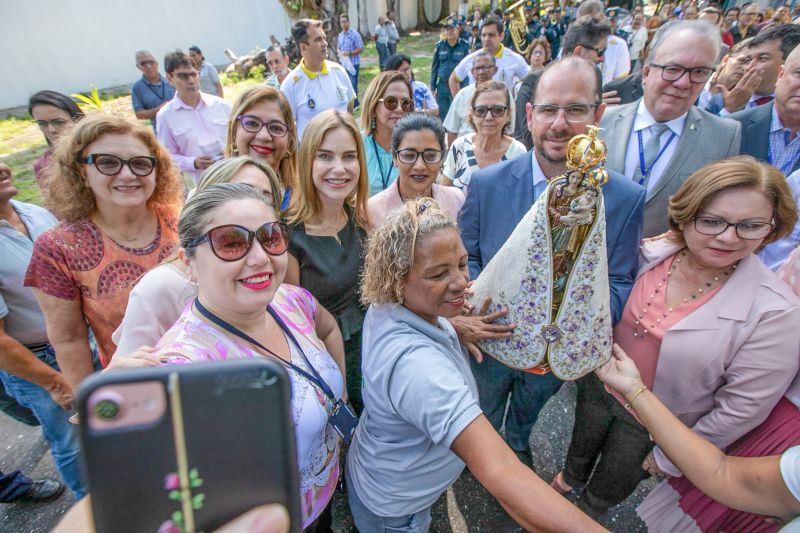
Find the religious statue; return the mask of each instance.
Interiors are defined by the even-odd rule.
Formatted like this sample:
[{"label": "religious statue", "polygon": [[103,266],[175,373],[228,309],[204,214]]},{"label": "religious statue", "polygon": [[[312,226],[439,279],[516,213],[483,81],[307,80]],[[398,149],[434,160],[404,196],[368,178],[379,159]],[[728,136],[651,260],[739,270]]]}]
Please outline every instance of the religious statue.
[{"label": "religious statue", "polygon": [[550,180],[545,191],[521,221],[507,241],[484,269],[473,286],[473,302],[481,302],[488,297],[492,298],[492,311],[506,306],[510,312],[500,322],[517,324],[512,336],[506,339],[480,342],[481,350],[509,366],[537,373],[549,369],[561,380],[574,380],[598,368],[610,358],[612,327],[607,266],[605,211],[602,187],[609,179],[603,167],[607,148],[597,136],[598,128],[588,125],[588,133],[571,138],[567,151],[567,172]]}]

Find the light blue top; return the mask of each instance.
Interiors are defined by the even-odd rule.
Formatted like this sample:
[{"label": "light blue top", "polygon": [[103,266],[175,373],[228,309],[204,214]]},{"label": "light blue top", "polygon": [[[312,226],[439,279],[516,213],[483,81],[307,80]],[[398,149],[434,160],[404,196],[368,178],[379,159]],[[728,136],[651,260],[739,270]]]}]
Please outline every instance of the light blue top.
[{"label": "light blue top", "polygon": [[362,368],[364,409],[347,457],[348,484],[368,510],[380,516],[394,517],[412,514],[431,506],[447,487],[459,477],[465,465],[450,448],[459,434],[482,413],[478,403],[478,391],[466,354],[460,346],[456,333],[448,321],[440,317],[436,327],[399,304],[373,304],[367,312],[363,326]]},{"label": "light blue top", "polygon": [[[783,453],[780,459],[780,471],[784,482],[794,498],[800,501],[800,446],[793,446]],[[800,517],[797,517],[780,530],[781,533],[800,533]]]},{"label": "light blue top", "polygon": [[[759,257],[770,270],[776,271],[781,267],[788,257],[800,243],[800,219],[789,235],[772,243],[765,246],[758,254]],[[792,192],[796,204],[800,205],[800,169],[787,176],[787,182]]]},{"label": "light blue top", "polygon": [[394,182],[399,174],[399,169],[394,165],[391,153],[386,151],[376,142],[371,134],[362,134],[364,142],[365,152],[369,182],[369,195],[372,196],[382,191]]},{"label": "light blue top", "polygon": [[29,236],[22,234],[5,219],[0,219],[0,295],[0,318],[4,318],[4,330],[13,338],[23,344],[29,345],[47,342],[46,326],[43,314],[31,289],[23,286],[25,275],[32,256],[34,242],[38,236],[58,223],[57,219],[48,211],[35,205],[10,200],[12,206],[28,230]]}]

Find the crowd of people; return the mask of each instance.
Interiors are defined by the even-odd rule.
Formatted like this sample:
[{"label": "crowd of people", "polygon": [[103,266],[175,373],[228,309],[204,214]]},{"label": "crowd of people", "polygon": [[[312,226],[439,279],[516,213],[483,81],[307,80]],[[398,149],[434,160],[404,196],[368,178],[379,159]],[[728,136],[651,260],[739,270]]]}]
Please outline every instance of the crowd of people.
[{"label": "crowd of people", "polygon": [[[142,78],[131,88],[136,121],[101,113],[84,114],[71,98],[49,89],[31,96],[29,110],[48,144],[33,166],[45,207],[17,201],[12,170],[0,161],[0,372],[2,410],[24,423],[41,426],[63,482],[0,473],[0,501],[47,500],[69,488],[78,500],[89,491],[78,464],[80,445],[72,416],[77,388],[92,372],[220,360],[271,357],[286,364],[290,375],[304,531],[332,531],[331,501],[342,477],[355,528],[363,532],[429,530],[432,505],[466,468],[526,530],[601,531],[600,520],[651,475],[662,480],[637,510],[650,531],[774,531],[800,513],[800,226],[797,215],[800,190],[800,32],[787,6],[761,12],[752,3],[722,11],[716,4],[687,0],[647,16],[650,7],[608,8],[599,0],[585,0],[574,9],[545,11],[532,0],[523,3],[524,24],[505,12],[449,16],[434,50],[430,85],[416,78],[390,11],[369,36],[358,33],[343,13],[333,55],[323,23],[299,19],[290,30],[302,58],[293,68],[283,47],[270,46],[266,80],[226,102],[218,75],[196,46],[166,54],[163,77],[150,51],[134,53]],[[480,351],[480,342],[510,337],[515,328],[504,310],[471,300],[471,286],[554,179],[569,174],[567,142],[596,124],[607,147],[608,181],[602,188],[613,358],[596,372],[578,379],[574,426],[565,464],[552,480],[543,481],[532,469],[531,433],[542,409],[564,384],[547,365],[517,370]],[[351,444],[344,447],[330,421],[338,402],[348,402],[360,419]],[[357,98],[361,56],[367,39],[375,39],[381,71]],[[314,369],[314,382],[293,368]]]}]

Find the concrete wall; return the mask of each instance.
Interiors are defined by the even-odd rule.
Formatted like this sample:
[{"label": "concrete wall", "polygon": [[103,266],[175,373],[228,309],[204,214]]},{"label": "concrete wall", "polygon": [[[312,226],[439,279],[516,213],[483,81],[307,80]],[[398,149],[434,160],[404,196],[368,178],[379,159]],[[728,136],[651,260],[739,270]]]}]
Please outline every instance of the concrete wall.
[{"label": "concrete wall", "polygon": [[92,85],[102,88],[131,84],[141,76],[134,63],[134,53],[139,49],[148,48],[159,62],[163,74],[163,57],[166,51],[197,45],[211,63],[219,65],[230,62],[222,51],[228,47],[238,54],[244,54],[257,46],[266,47],[272,33],[282,42],[289,33],[291,22],[281,4],[276,0],[0,0],[0,17],[3,35],[0,47],[0,69],[3,78],[0,84],[0,109],[25,105],[29,96],[39,90],[52,89],[66,94],[88,91]]}]

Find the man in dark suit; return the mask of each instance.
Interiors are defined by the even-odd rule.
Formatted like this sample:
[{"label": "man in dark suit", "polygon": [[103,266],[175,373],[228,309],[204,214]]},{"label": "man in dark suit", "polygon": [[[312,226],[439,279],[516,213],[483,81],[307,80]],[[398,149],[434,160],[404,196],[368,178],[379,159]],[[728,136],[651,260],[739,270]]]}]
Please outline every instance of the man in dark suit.
[{"label": "man in dark suit", "polygon": [[[547,181],[566,172],[566,145],[573,136],[586,132],[586,125],[598,123],[606,106],[601,103],[601,77],[593,63],[583,58],[572,56],[552,64],[543,70],[530,101],[526,105],[528,122],[534,145],[533,150],[514,159],[493,165],[474,174],[459,219],[464,244],[467,250],[471,278],[476,278],[509,237],[519,222],[546,188]],[[495,428],[500,429],[510,394],[511,403],[505,423],[507,443],[517,452],[529,454],[528,441],[530,432],[541,409],[550,397],[558,391],[562,383],[549,371],[533,373],[512,369],[485,355],[481,363],[471,361],[478,386],[481,408]],[[630,180],[611,171],[609,182],[602,188],[605,201],[607,232],[606,237],[612,320],[619,320],[637,271],[638,246],[641,235],[644,205],[644,190]]]},{"label": "man in dark suit", "polygon": [[800,140],[797,133],[800,128],[800,74],[800,46],[791,52],[780,70],[775,87],[775,99],[771,103],[749,109],[732,114],[731,118],[741,123],[742,131],[741,154],[747,154],[767,162],[778,168],[787,176],[800,167]]},{"label": "man in dark suit", "polygon": [[[622,78],[618,79],[611,82],[604,86],[603,90],[604,94],[618,99],[615,103],[621,105],[627,104],[635,101],[642,97],[644,93],[642,81],[642,72],[641,70]],[[612,92],[613,90],[614,94],[607,94]]]}]

